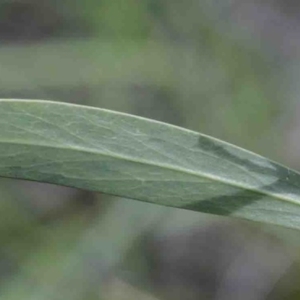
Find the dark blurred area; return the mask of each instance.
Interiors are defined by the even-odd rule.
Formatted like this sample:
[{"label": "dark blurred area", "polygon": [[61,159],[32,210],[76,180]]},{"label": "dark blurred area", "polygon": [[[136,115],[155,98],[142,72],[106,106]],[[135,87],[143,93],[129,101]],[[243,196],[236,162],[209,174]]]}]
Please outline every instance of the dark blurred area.
[{"label": "dark blurred area", "polygon": [[[88,105],[125,112],[174,124],[217,137],[268,157],[296,169],[300,169],[300,101],[299,95],[300,5],[298,1],[216,0],[211,1],[137,0],[63,0],[1,0],[0,5],[0,98],[43,99]],[[0,183],[0,299],[87,300],[101,299],[110,300],[139,299],[143,300],[194,299],[230,300],[300,299],[299,277],[300,273],[300,241],[298,232],[290,230],[157,206],[53,185],[2,179]]]}]

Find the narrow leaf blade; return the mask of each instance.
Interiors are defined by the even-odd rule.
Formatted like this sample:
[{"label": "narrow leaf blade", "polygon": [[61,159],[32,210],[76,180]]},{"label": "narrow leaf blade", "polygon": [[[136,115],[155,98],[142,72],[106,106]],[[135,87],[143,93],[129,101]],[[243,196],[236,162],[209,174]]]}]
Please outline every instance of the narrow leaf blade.
[{"label": "narrow leaf blade", "polygon": [[298,173],[255,154],[216,139],[192,131],[155,121],[111,111],[75,105],[45,101],[15,100],[0,100],[0,176],[47,182],[101,192],[164,205],[223,215],[230,215],[251,220],[266,222],[300,229],[300,177]]}]

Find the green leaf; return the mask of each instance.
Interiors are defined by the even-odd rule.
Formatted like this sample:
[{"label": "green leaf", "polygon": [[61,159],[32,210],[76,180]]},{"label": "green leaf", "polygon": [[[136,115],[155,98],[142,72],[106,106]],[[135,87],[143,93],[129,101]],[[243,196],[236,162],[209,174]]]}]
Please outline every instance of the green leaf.
[{"label": "green leaf", "polygon": [[0,176],[47,182],[101,192],[164,205],[221,215],[227,215],[300,229],[300,199],[299,195],[300,177],[298,173],[252,153],[218,140],[192,131],[158,122],[115,112],[88,107],[44,101],[10,100],[0,100]]}]

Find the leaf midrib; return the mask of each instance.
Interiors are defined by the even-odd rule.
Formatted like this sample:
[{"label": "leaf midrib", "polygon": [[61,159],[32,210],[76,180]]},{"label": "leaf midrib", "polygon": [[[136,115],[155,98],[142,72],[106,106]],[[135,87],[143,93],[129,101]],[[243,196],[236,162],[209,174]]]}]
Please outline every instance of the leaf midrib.
[{"label": "leaf midrib", "polygon": [[31,147],[43,147],[53,149],[58,149],[62,150],[75,151],[97,155],[97,154],[106,157],[114,158],[120,160],[124,160],[130,162],[139,164],[152,166],[168,170],[186,174],[194,176],[198,178],[200,177],[219,182],[219,183],[228,185],[245,190],[268,196],[271,196],[280,200],[290,202],[290,203],[299,205],[300,203],[295,199],[288,198],[286,197],[282,197],[282,194],[278,195],[279,194],[270,193],[258,189],[237,184],[235,182],[218,177],[210,174],[204,173],[199,174],[199,173],[184,168],[178,167],[174,167],[170,165],[166,164],[158,163],[151,163],[151,162],[138,159],[134,159],[124,155],[122,156],[114,153],[110,154],[98,151],[92,151],[86,148],[78,147],[70,147],[54,145],[50,145],[39,143],[35,144],[26,142],[18,141],[0,140],[0,144],[6,144],[21,145]]}]

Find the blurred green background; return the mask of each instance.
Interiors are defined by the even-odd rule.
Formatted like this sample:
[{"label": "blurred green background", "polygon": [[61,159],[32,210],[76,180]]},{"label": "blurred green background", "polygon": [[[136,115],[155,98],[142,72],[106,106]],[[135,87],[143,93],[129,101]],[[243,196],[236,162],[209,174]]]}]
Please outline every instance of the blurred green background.
[{"label": "blurred green background", "polygon": [[[185,0],[97,0],[1,0],[0,5],[0,98],[42,99],[88,105],[125,112],[174,124],[214,136],[263,155],[300,170],[300,102],[299,93],[300,5],[296,0],[270,0],[263,3],[253,0]],[[2,179],[0,185],[0,298],[9,300],[30,299],[110,300],[129,299],[153,300],[176,299],[192,300],[197,299],[299,299],[300,241],[298,232],[168,208],[52,185]]]}]

